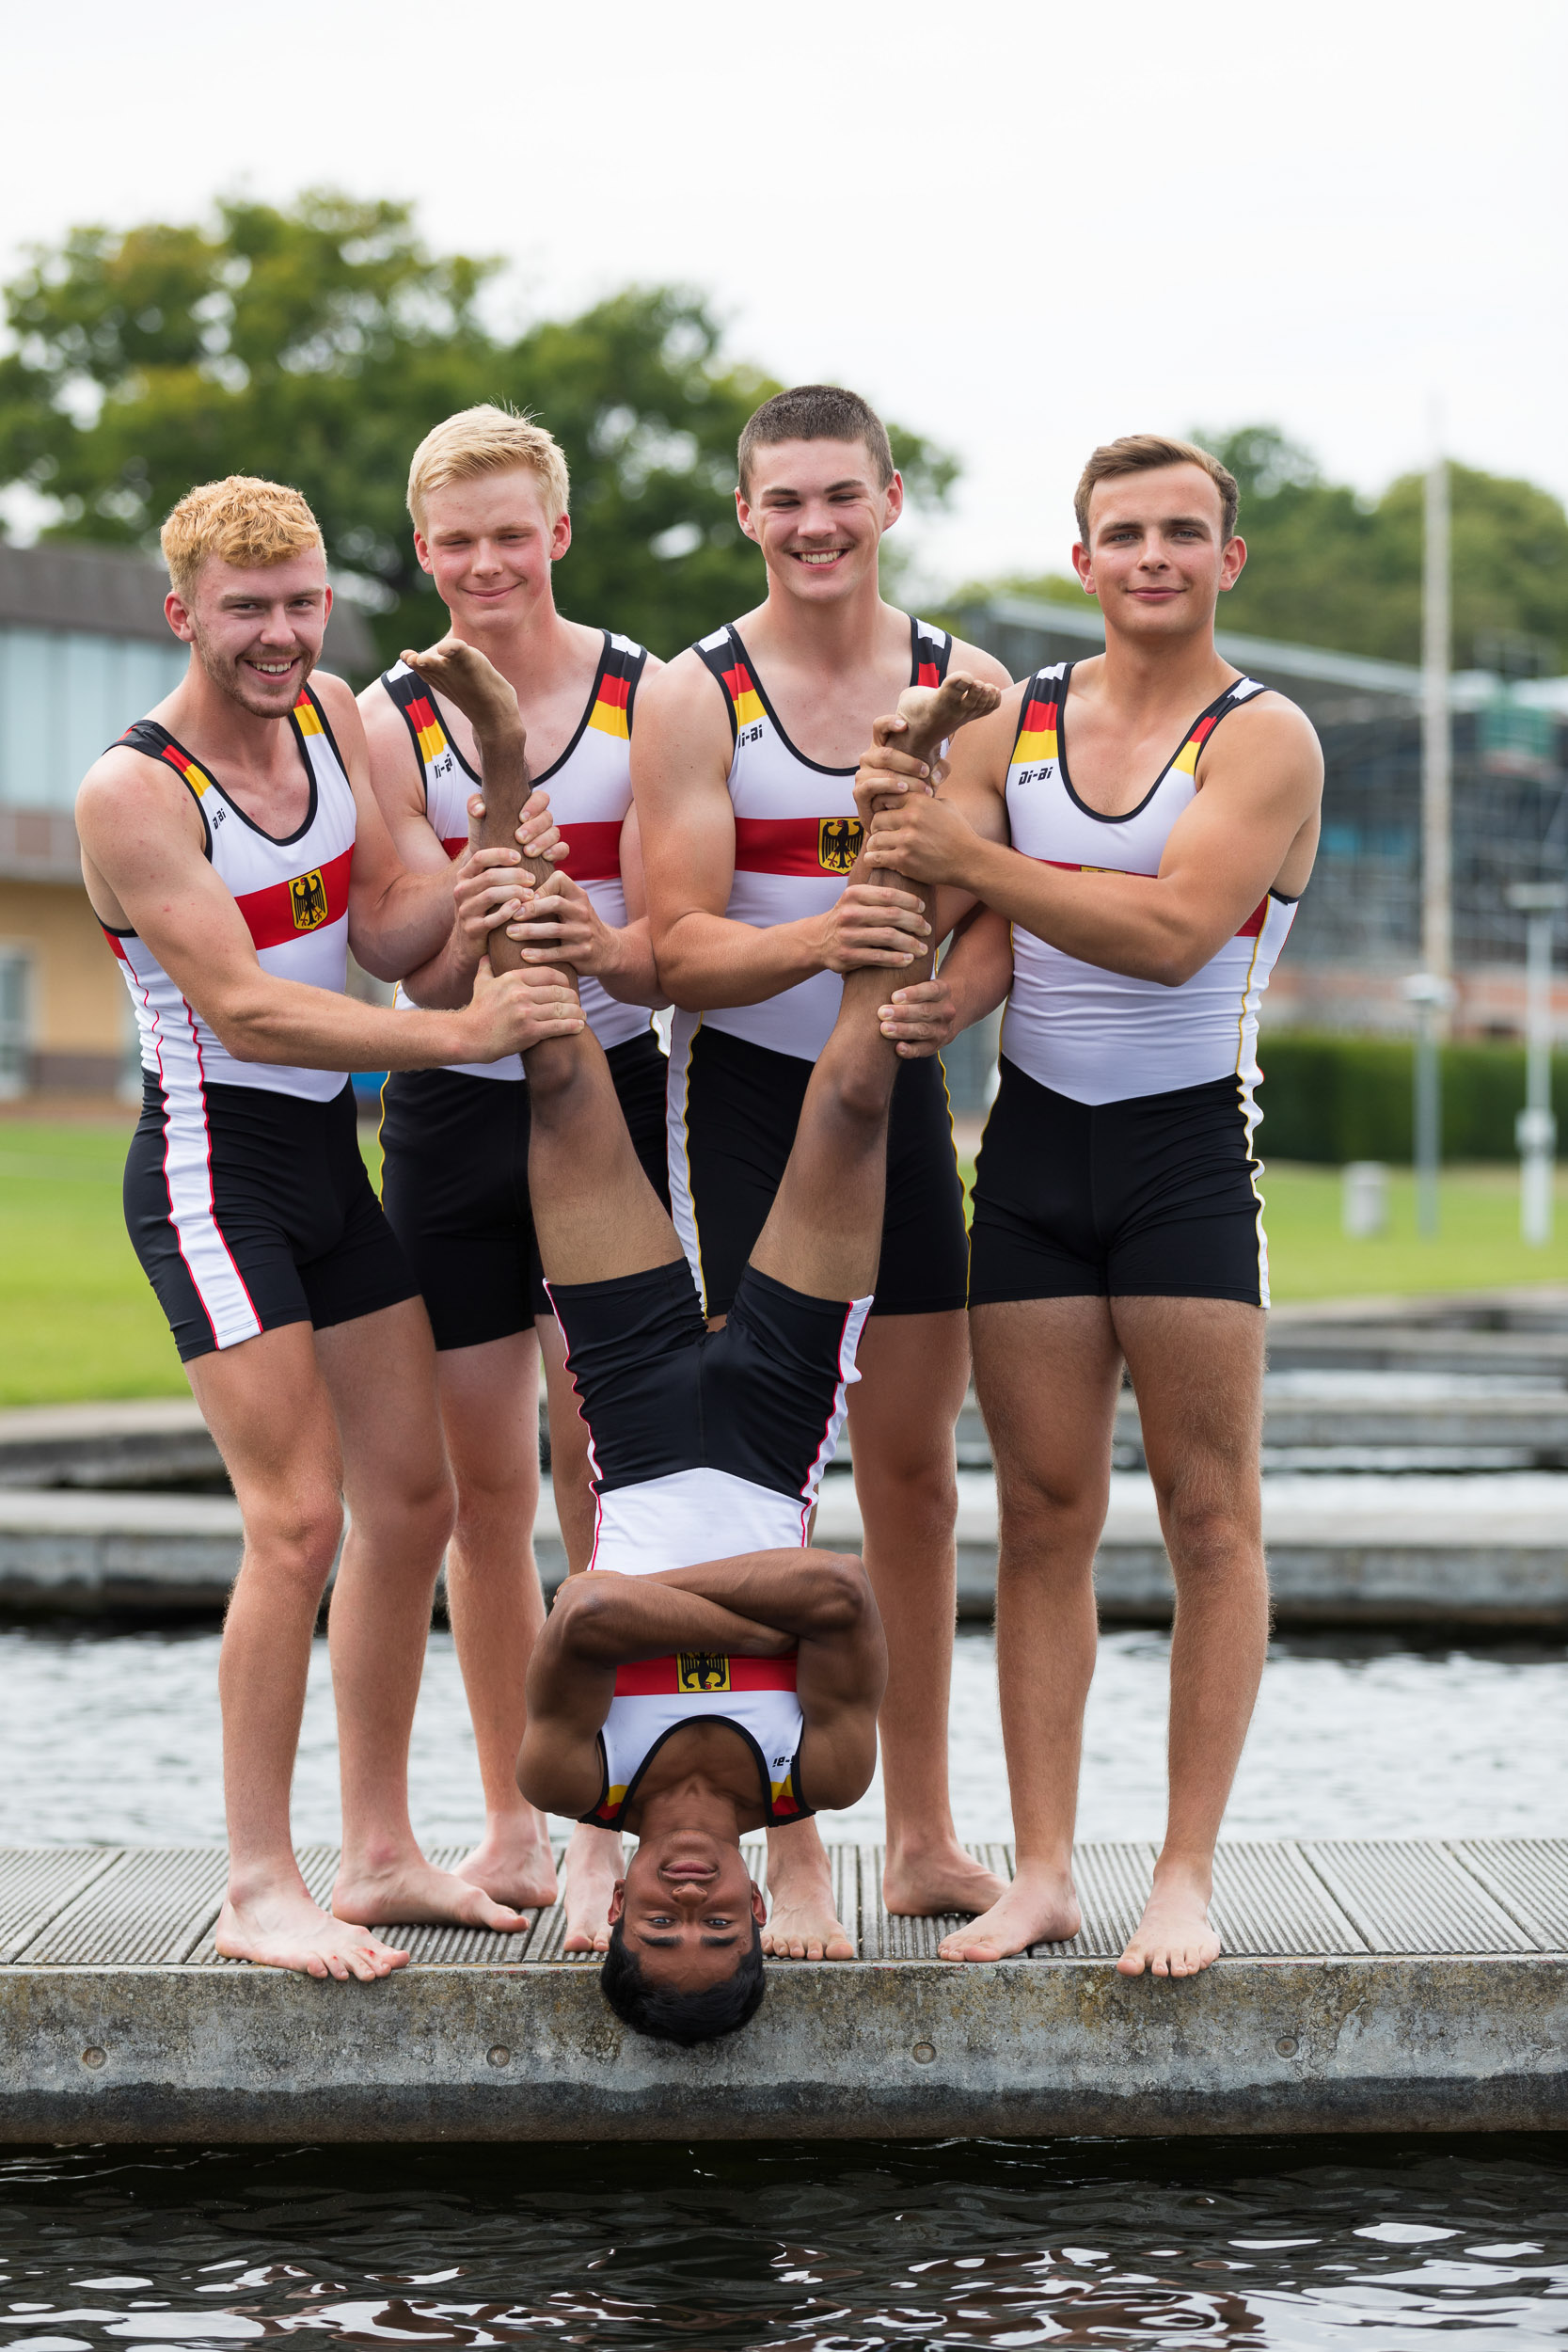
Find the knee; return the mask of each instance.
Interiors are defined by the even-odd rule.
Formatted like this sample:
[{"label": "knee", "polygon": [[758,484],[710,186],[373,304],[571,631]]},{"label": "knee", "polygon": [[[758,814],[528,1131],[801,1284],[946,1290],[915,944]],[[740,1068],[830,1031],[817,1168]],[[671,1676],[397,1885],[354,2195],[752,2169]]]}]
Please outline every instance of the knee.
[{"label": "knee", "polygon": [[896,1518],[910,1540],[932,1534],[949,1537],[956,1522],[958,1498],[956,1469],[949,1449],[933,1448],[906,1461],[878,1462],[874,1467],[855,1461],[857,1489],[864,1515],[879,1519]]},{"label": "knee", "polygon": [[858,1056],[825,1058],[827,1091],[831,1106],[847,1130],[875,1132],[887,1120],[897,1064]]},{"label": "knee", "polygon": [[573,1039],[546,1040],[530,1049],[528,1063],[529,1105],[531,1120],[549,1125],[564,1114],[582,1073],[582,1065]]},{"label": "knee", "polygon": [[1066,1544],[1096,1546],[1103,1527],[1109,1501],[1109,1486],[1102,1476],[1085,1478],[1064,1469],[1059,1474],[1043,1471],[1028,1479],[998,1482],[999,1534],[1002,1545],[1012,1552],[1049,1551]]},{"label": "knee", "polygon": [[340,1495],[326,1488],[314,1493],[308,1489],[275,1502],[259,1511],[248,1508],[245,1514],[245,1571],[253,1581],[260,1578],[316,1599],[324,1591],[336,1558],[343,1528],[343,1511]]},{"label": "knee", "polygon": [[1200,1491],[1180,1485],[1159,1496],[1174,1568],[1190,1580],[1220,1581],[1261,1564],[1261,1537],[1258,1513],[1221,1494]]}]

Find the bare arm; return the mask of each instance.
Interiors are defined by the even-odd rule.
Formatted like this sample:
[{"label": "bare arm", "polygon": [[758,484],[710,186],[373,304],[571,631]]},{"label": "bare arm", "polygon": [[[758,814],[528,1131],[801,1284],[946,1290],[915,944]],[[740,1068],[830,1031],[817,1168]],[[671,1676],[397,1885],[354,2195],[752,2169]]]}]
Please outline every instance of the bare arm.
[{"label": "bare arm", "polygon": [[1057,869],[1016,852],[964,820],[974,812],[945,790],[936,802],[910,793],[895,809],[874,819],[867,862],[964,887],[1003,915],[1085,962],[1176,987],[1191,977],[1249,918],[1272,886],[1285,878],[1293,896],[1304,885],[1315,849],[1323,775],[1322,752],[1306,716],[1282,698],[1272,695],[1228,717],[1199,762],[1197,797],[1172,828],[1157,877]]},{"label": "bare arm", "polygon": [[161,764],[118,745],[95,764],[81,787],[76,807],[85,877],[94,912],[111,928],[135,930],[236,1059],[334,1070],[421,1068],[462,1059],[492,1060],[546,1036],[575,1034],[581,1025],[580,1010],[565,990],[540,990],[533,975],[519,975],[503,984],[486,977],[471,1007],[462,1012],[404,1015],[327,990],[277,977],[261,967],[239,906],[206,859],[199,817],[185,787]]},{"label": "bare arm", "polygon": [[915,898],[873,884],[851,884],[827,913],[772,926],[749,926],[725,915],[735,874],[735,818],[728,786],[731,747],[728,722],[718,684],[696,655],[685,654],[641,690],[632,745],[632,767],[655,956],[663,986],[676,1003],[690,1010],[761,1002],[827,969],[842,972],[866,965],[900,968],[911,961],[907,934],[924,940],[928,930]]},{"label": "bare arm", "polygon": [[592,974],[614,999],[654,1009],[671,1002],[659,986],[653,950],[635,806],[623,823],[620,845],[621,874],[628,918],[625,927],[605,924],[587,892],[562,870],[550,877],[536,893],[529,893],[516,918],[507,923],[507,938],[520,943],[525,962],[566,961],[579,974]]}]

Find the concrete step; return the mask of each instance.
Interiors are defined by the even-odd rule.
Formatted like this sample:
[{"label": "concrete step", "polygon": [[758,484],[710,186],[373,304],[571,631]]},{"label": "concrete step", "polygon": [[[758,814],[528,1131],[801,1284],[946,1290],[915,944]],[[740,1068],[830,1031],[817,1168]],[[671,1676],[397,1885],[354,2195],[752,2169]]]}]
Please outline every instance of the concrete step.
[{"label": "concrete step", "polygon": [[[726,2041],[680,2051],[629,2034],[602,2004],[593,1965],[562,1959],[559,1906],[515,1939],[440,1927],[401,1932],[411,1964],[375,1986],[325,1983],[218,1960],[210,1939],[225,1874],[220,1847],[0,1849],[0,2136],[10,2142],[732,2138],[1563,2129],[1568,2117],[1568,1839],[1240,1841],[1218,1850],[1212,1913],[1227,1956],[1194,1980],[1124,1979],[1111,1965],[1139,1913],[1153,1869],[1151,1844],[1085,1845],[1074,1858],[1085,1923],[1075,1939],[989,1966],[945,1964],[934,1955],[951,1921],[890,1919],[881,1901],[879,1848],[832,1848],[834,1887],[860,1959],[833,1964],[768,1963],[767,1998],[753,2024]],[[337,1856],[325,1846],[301,1854],[308,1883],[325,1890]],[[1006,1875],[1008,1848],[973,1849]],[[762,1842],[747,1841],[754,1874],[763,1874]]]},{"label": "concrete step", "polygon": [[[1281,1477],[1264,1482],[1264,1520],[1277,1620],[1286,1624],[1568,1628],[1568,1481],[1541,1474],[1493,1478]],[[230,1498],[0,1489],[0,1605],[17,1611],[87,1614],[221,1608],[240,1556],[240,1512]],[[1106,1622],[1164,1623],[1170,1617],[1173,1588],[1151,1487],[1141,1474],[1117,1473],[1096,1572],[1101,1614]],[[958,1598],[961,1616],[988,1620],[994,1605],[997,1534],[996,1486],[989,1471],[959,1472]],[[842,1549],[860,1548],[863,1523],[851,1479],[824,1481],[816,1539]],[[547,1588],[565,1572],[558,1521],[546,1484],[536,1526],[535,1548]]]}]

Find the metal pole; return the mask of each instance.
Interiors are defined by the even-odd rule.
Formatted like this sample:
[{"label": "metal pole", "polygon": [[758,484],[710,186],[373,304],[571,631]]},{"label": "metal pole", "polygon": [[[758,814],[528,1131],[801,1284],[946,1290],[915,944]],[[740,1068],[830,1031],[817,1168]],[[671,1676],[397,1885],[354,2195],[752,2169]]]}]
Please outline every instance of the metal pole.
[{"label": "metal pole", "polygon": [[[1422,821],[1422,959],[1426,973],[1447,982],[1452,970],[1451,901],[1451,747],[1449,703],[1450,636],[1449,480],[1447,459],[1435,453],[1426,476],[1423,585]],[[1438,1013],[1439,1034],[1446,1024]]]},{"label": "metal pole", "polygon": [[1404,994],[1417,1012],[1417,1036],[1414,1061],[1414,1155],[1417,1178],[1418,1232],[1422,1239],[1436,1238],[1439,1229],[1439,1177],[1441,1154],[1441,1089],[1440,1046],[1442,1022],[1453,993],[1449,980],[1423,971],[1404,981]]},{"label": "metal pole", "polygon": [[1527,914],[1527,993],[1526,998],[1527,1104],[1516,1121],[1516,1141],[1521,1156],[1521,1234],[1528,1246],[1549,1245],[1553,1232],[1556,1126],[1551,1099],[1552,1015],[1551,1010],[1552,932],[1555,915],[1568,901],[1568,888],[1560,884],[1526,884],[1510,887],[1509,903]]}]

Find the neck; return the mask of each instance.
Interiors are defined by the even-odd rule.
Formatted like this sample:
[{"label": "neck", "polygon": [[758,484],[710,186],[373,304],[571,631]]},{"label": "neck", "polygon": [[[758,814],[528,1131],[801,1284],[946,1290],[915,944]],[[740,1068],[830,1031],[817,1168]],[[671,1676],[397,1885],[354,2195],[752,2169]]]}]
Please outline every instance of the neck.
[{"label": "neck", "polygon": [[750,619],[749,631],[774,655],[800,666],[851,673],[879,660],[894,630],[907,631],[907,616],[881,598],[878,575],[872,571],[852,595],[830,604],[811,604],[782,588],[770,574],[768,599]]},{"label": "neck", "polygon": [[449,613],[451,634],[483,654],[521,696],[527,685],[536,693],[550,687],[558,669],[570,662],[574,649],[571,625],[560,618],[548,587],[530,609],[503,628],[473,627]]},{"label": "neck", "polygon": [[1201,630],[1186,636],[1155,640],[1118,632],[1107,619],[1105,650],[1101,680],[1103,692],[1119,707],[1134,710],[1140,707],[1161,709],[1173,703],[1205,705],[1215,697],[1234,673],[1214,645],[1212,620]]},{"label": "neck", "polygon": [[193,648],[185,675],[166,707],[168,731],[214,767],[262,771],[287,747],[292,756],[292,729],[288,713],[268,717],[250,712],[214,684]]},{"label": "neck", "polygon": [[700,1773],[690,1773],[673,1785],[647,1794],[640,1803],[637,1834],[640,1839],[646,1840],[679,1832],[701,1832],[724,1842],[738,1842],[739,1832],[736,1799]]}]

